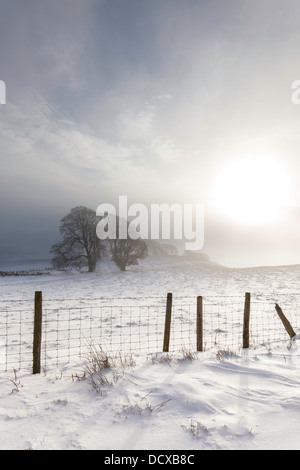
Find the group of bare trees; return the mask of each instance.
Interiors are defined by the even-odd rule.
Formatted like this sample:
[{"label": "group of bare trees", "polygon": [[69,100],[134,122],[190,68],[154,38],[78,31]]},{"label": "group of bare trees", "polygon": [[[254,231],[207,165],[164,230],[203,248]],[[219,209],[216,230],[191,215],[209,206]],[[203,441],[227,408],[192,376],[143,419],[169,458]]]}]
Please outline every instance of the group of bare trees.
[{"label": "group of bare trees", "polygon": [[141,239],[134,240],[130,238],[125,239],[115,238],[117,239],[100,240],[96,233],[96,227],[99,220],[94,210],[80,206],[72,209],[66,216],[62,218],[60,226],[60,232],[63,240],[53,245],[51,249],[53,266],[57,269],[63,269],[69,267],[80,269],[87,267],[89,272],[93,272],[99,260],[109,253],[111,258],[123,272],[127,266],[138,264],[138,258],[144,258],[147,254],[147,244]]}]

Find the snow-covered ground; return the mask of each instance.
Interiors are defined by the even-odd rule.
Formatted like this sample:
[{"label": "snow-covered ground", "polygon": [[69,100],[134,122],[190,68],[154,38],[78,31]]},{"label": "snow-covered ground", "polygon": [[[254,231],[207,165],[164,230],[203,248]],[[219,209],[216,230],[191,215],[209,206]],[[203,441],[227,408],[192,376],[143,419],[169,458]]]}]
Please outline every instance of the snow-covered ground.
[{"label": "snow-covered ground", "polygon": [[[227,449],[300,449],[300,355],[297,350],[298,336],[292,345],[288,340],[243,351],[221,351],[217,348],[194,354],[190,359],[180,352],[165,354],[133,353],[130,364],[116,364],[102,372],[108,384],[95,388],[89,379],[78,380],[84,373],[84,362],[49,368],[46,373],[34,376],[23,370],[0,373],[0,448],[5,449],[103,449],[107,450],[160,449],[170,450]],[[195,299],[197,295],[221,297],[236,296],[243,298],[245,292],[252,292],[253,298],[263,302],[276,302],[297,308],[300,266],[232,270],[192,261],[148,259],[123,274],[109,264],[100,266],[98,272],[90,274],[52,272],[51,275],[27,277],[1,277],[0,282],[2,308],[32,304],[34,291],[42,289],[44,302],[69,305],[101,299],[105,302],[127,299],[129,303],[165,298],[167,292],[173,292],[174,298]]]},{"label": "snow-covered ground", "polygon": [[99,449],[110,450],[163,449],[167,450],[232,449],[299,449],[300,422],[299,418],[300,408],[300,365],[287,350],[275,354],[263,352],[247,356],[231,357],[220,360],[215,356],[199,356],[192,360],[180,360],[180,355],[174,356],[170,363],[140,356],[134,357],[136,365],[123,369],[115,369],[116,379],[108,370],[106,375],[113,385],[104,385],[100,391],[96,391],[87,380],[71,380],[74,370],[52,371],[45,375],[7,374],[0,378],[0,422],[1,430],[0,445],[2,449]]}]

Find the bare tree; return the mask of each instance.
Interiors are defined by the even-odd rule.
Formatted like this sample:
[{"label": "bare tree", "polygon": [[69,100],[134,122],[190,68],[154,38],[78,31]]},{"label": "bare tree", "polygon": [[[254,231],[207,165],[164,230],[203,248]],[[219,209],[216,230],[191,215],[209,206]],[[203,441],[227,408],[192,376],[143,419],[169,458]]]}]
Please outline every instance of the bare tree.
[{"label": "bare tree", "polygon": [[60,230],[62,237],[62,241],[52,246],[51,252],[54,256],[52,260],[54,268],[60,269],[68,267],[73,267],[80,269],[84,267],[88,267],[88,272],[94,272],[97,262],[101,257],[103,249],[103,244],[96,234],[96,225],[99,220],[96,216],[95,211],[81,206],[73,208],[61,221]]},{"label": "bare tree", "polygon": [[129,238],[125,239],[110,239],[109,242],[110,248],[112,255],[112,259],[115,263],[120,269],[120,270],[125,271],[126,267],[132,265],[138,265],[138,258],[144,258],[147,254],[147,246],[145,242],[141,239],[136,239]]}]

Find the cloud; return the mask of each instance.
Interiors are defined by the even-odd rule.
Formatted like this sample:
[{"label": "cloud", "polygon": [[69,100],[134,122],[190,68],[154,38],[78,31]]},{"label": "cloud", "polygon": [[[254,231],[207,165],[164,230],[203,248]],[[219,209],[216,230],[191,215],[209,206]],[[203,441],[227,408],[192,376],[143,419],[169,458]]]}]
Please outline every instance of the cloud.
[{"label": "cloud", "polygon": [[[3,25],[0,31],[1,75],[7,86],[7,105],[0,107],[1,171],[0,180],[2,227],[15,227],[23,213],[31,220],[31,226],[39,227],[39,221],[49,218],[48,228],[59,220],[71,207],[81,204],[96,208],[102,202],[116,202],[119,195],[127,194],[131,202],[207,202],[216,172],[233,159],[250,152],[254,155],[265,153],[286,163],[289,170],[294,204],[300,204],[299,180],[299,107],[291,105],[291,83],[299,78],[297,70],[299,29],[297,22],[299,6],[294,0],[283,6],[280,0],[262,2],[259,8],[250,1],[231,0],[225,3],[219,0],[187,1],[174,0],[143,2],[135,0],[110,1],[74,0],[41,2],[37,0],[16,0],[5,5],[1,12]],[[25,215],[22,223],[24,234],[28,228]],[[215,233],[221,234],[214,222]],[[220,220],[220,228],[226,230]]]},{"label": "cloud", "polygon": [[155,117],[156,108],[149,103],[145,103],[142,109],[136,111],[132,109],[127,109],[121,112],[117,119],[117,127],[118,137],[126,141],[132,141],[136,142],[143,141],[150,138],[153,132],[153,121]]},{"label": "cloud", "polygon": [[[115,143],[96,136],[92,129],[65,118],[57,108],[51,105],[37,93],[32,93],[21,105],[8,105],[0,123],[0,134],[3,152],[2,163],[5,169],[1,176],[2,197],[9,194],[12,202],[18,200],[18,194],[22,193],[23,204],[27,201],[29,211],[43,203],[46,207],[61,204],[65,207],[72,202],[88,201],[95,204],[101,203],[100,197],[113,198],[128,192],[138,201],[139,197],[151,197],[151,193],[146,193],[154,183],[164,178],[167,163],[180,159],[181,153],[171,142],[154,133],[151,123],[155,116],[154,107],[147,105],[136,115],[129,111],[116,118],[120,127]],[[134,188],[139,188],[135,195]]]}]

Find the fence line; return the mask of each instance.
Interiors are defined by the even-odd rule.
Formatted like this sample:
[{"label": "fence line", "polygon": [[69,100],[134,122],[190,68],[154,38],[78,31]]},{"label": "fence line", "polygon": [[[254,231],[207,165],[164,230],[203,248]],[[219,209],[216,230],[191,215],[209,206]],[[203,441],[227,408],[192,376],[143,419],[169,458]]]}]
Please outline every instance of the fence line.
[{"label": "fence line", "polygon": [[[245,302],[246,297],[229,296],[217,297],[210,296],[190,298],[176,297],[175,301],[170,293],[167,298],[155,297],[132,302],[133,298],[117,299],[109,305],[106,298],[92,299],[92,305],[85,299],[75,300],[79,305],[75,307],[47,300],[40,309],[42,313],[41,324],[37,329],[42,332],[41,337],[37,339],[34,318],[36,311],[32,302],[31,309],[27,301],[22,305],[21,301],[12,302],[19,308],[0,307],[0,370],[23,369],[38,372],[56,366],[80,362],[84,356],[90,343],[99,344],[110,353],[155,353],[164,351],[177,352],[182,350],[203,351],[215,348],[225,350],[238,351],[243,347],[247,347],[245,332],[248,328],[248,341],[251,348],[288,340],[289,336],[273,302],[251,299],[249,294],[248,311]],[[281,305],[280,310],[288,319],[293,332],[300,330],[300,304],[288,302]],[[246,311],[250,323],[244,321]],[[73,302],[69,298],[67,303]],[[37,362],[33,363],[34,356]]]}]

